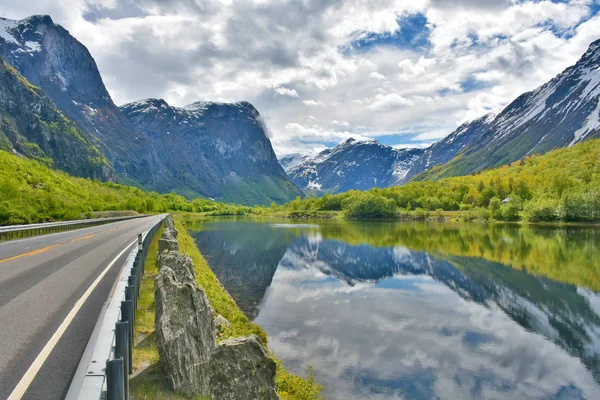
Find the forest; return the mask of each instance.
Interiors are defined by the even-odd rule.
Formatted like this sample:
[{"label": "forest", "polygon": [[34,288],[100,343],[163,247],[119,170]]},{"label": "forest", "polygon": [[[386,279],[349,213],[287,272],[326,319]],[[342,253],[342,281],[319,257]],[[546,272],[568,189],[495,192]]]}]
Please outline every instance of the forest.
[{"label": "forest", "polygon": [[416,219],[443,217],[449,211],[466,220],[487,220],[543,222],[600,222],[600,140],[591,140],[568,148],[555,150],[543,155],[534,155],[508,165],[471,175],[444,179],[437,181],[415,181],[404,185],[387,188],[376,188],[365,192],[353,191],[333,195],[327,194],[321,197],[309,196],[304,199],[298,198],[280,208],[289,212],[291,216],[316,216],[325,212],[342,212],[345,218],[397,218],[408,217]]}]

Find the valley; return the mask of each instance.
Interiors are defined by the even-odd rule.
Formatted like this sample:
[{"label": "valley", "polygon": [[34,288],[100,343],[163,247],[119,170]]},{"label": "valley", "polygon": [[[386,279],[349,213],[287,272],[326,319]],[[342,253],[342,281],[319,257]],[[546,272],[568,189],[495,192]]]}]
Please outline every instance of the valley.
[{"label": "valley", "polygon": [[[10,296],[0,307],[0,326],[6,326],[0,357],[15,370],[1,372],[2,390],[10,400],[30,398],[76,398],[87,378],[101,398],[247,400],[402,399],[592,399],[600,392],[600,7],[590,1],[452,2],[395,3],[290,1],[286,2],[123,2],[58,1],[52,5],[24,2],[0,6],[0,228],[0,274]],[[33,330],[7,346],[20,311]],[[94,220],[113,215],[132,217],[132,221]],[[52,304],[52,318],[40,318],[44,304]],[[84,223],[113,223],[105,228],[86,228]],[[72,268],[77,279],[57,279]]]}]

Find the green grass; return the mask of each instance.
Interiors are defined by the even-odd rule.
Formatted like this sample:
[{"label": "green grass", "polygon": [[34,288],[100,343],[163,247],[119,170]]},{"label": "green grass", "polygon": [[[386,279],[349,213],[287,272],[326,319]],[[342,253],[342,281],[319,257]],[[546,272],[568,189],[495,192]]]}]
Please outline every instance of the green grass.
[{"label": "green grass", "polygon": [[223,196],[219,199],[225,202],[233,202],[246,205],[267,205],[273,201],[280,204],[290,201],[300,194],[299,190],[289,181],[280,177],[273,177],[264,176],[257,178],[248,178],[232,180],[233,179],[226,179],[223,188]]}]

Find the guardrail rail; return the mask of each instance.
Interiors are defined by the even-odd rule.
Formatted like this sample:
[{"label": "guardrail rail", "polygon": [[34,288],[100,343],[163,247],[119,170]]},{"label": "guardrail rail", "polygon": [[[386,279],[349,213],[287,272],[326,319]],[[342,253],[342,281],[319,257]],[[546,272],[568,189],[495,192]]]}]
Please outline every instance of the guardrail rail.
[{"label": "guardrail rail", "polygon": [[129,376],[132,372],[132,356],[135,321],[142,277],[144,273],[145,261],[150,244],[156,232],[164,222],[166,215],[162,215],[157,223],[149,230],[138,236],[137,246],[132,249],[113,289],[112,295],[105,304],[90,338],[66,396],[66,400],[74,400],[78,399],[89,400],[129,400]]},{"label": "guardrail rail", "polygon": [[147,215],[137,215],[133,216],[115,217],[75,220],[56,222],[22,225],[0,226],[0,241],[4,241],[36,236],[45,234],[83,228],[119,221],[147,217]]}]

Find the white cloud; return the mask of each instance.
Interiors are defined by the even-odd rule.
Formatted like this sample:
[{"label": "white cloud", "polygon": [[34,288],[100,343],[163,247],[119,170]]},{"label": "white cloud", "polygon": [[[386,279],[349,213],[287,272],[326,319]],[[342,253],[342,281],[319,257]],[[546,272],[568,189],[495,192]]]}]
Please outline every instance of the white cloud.
[{"label": "white cloud", "polygon": [[291,97],[298,98],[299,96],[295,89],[291,89],[284,87],[278,87],[274,88],[274,90],[276,93],[282,96],[287,96]]},{"label": "white cloud", "polygon": [[398,108],[412,105],[414,103],[412,101],[395,93],[388,94],[377,94],[374,99],[374,101],[366,108],[372,111],[379,111]]},{"label": "white cloud", "polygon": [[307,106],[319,106],[324,104],[324,103],[320,101],[316,101],[311,99],[307,100],[303,100],[302,103]]},{"label": "white cloud", "polygon": [[344,121],[332,120],[331,123],[333,125],[347,127],[351,125],[346,121]]},{"label": "white cloud", "polygon": [[[450,133],[460,123],[506,104],[525,91],[532,90],[575,62],[592,42],[600,37],[600,17],[590,15],[591,0],[574,0],[569,2],[493,0],[479,1],[417,0],[409,3],[392,0],[263,1],[115,0],[22,0],[0,3],[0,15],[19,19],[31,14],[48,13],[88,47],[97,62],[110,93],[118,104],[149,97],[164,97],[170,104],[183,105],[199,100],[248,100],[258,108],[270,128],[274,147],[305,149],[307,144],[291,137],[286,127],[296,121],[308,121],[315,144],[329,143],[332,137],[329,120],[346,121],[350,127],[364,126],[363,136],[376,136],[404,133],[409,139],[417,134],[429,140]],[[402,16],[419,12],[427,19],[429,46],[374,46],[355,52],[350,45],[353,40],[402,31]],[[476,89],[466,90],[465,82],[473,82]],[[324,121],[322,125],[310,126],[317,121]]]}]

